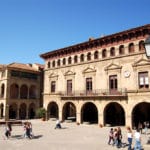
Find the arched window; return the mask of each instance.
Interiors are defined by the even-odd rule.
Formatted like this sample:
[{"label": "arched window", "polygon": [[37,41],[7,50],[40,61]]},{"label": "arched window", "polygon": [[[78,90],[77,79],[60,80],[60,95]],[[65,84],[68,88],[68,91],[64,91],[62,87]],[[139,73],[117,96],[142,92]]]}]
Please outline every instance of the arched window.
[{"label": "arched window", "polygon": [[134,44],[132,43],[130,43],[128,49],[129,53],[133,53],[134,51]]},{"label": "arched window", "polygon": [[48,62],[47,67],[50,68],[51,64],[52,63]]},{"label": "arched window", "polygon": [[52,67],[55,67],[55,61],[52,62]]},{"label": "arched window", "polygon": [[110,50],[110,55],[111,57],[115,56],[115,48],[113,46]]},{"label": "arched window", "polygon": [[25,84],[21,86],[20,91],[20,98],[23,99],[27,99],[28,97],[28,89],[27,84],[26,86]]},{"label": "arched window", "polygon": [[68,59],[68,64],[71,64],[72,62],[72,58],[70,56]]},{"label": "arched window", "polygon": [[63,58],[63,65],[66,65],[66,60],[67,59]]},{"label": "arched window", "polygon": [[57,66],[60,66],[60,59],[58,59],[57,64]]},{"label": "arched window", "polygon": [[29,89],[29,98],[32,99],[36,99],[37,98],[37,94],[36,87],[35,85],[31,85]]},{"label": "arched window", "polygon": [[14,83],[14,85],[13,83],[10,87],[10,98],[14,99],[18,99],[19,95],[19,86],[18,85]]},{"label": "arched window", "polygon": [[91,59],[91,55],[90,51],[87,55],[87,60],[90,61]]},{"label": "arched window", "polygon": [[145,50],[144,41],[140,41],[139,44],[139,51],[144,51]]},{"label": "arched window", "polygon": [[77,63],[78,61],[78,56],[76,56],[78,55],[74,56],[74,63]]},{"label": "arched window", "polygon": [[102,52],[102,58],[106,58],[107,57],[107,53],[106,49],[103,49]]},{"label": "arched window", "polygon": [[123,55],[125,53],[124,46],[125,45],[121,45],[119,48],[119,55]]},{"label": "arched window", "polygon": [[3,99],[4,96],[5,86],[6,85],[2,84],[1,89],[1,96]]},{"label": "arched window", "polygon": [[94,59],[98,59],[99,58],[98,51],[95,51],[94,54]]},{"label": "arched window", "polygon": [[84,62],[84,54],[81,54],[80,59],[81,62]]}]

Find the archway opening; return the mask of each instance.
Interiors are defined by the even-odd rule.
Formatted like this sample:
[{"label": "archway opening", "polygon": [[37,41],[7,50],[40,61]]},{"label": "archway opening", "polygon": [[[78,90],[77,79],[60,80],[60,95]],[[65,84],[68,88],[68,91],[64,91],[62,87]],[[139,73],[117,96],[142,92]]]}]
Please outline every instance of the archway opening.
[{"label": "archway opening", "polygon": [[35,110],[35,104],[33,103],[32,102],[29,106],[29,117],[30,119],[34,119],[35,117],[35,113],[36,115]]},{"label": "archway opening", "polygon": [[142,102],[144,103],[140,103],[136,105],[133,109],[132,114],[132,126],[133,128],[137,128],[139,123],[143,123],[142,124],[145,122],[149,122],[150,124],[150,114],[149,116],[150,112],[150,103]]},{"label": "archway opening", "polygon": [[57,106],[56,102],[53,102],[49,103],[48,107],[47,111],[48,109],[48,118],[58,118],[58,104]]},{"label": "archway opening", "polygon": [[9,107],[9,119],[16,119],[17,117],[17,104],[13,103],[15,104],[11,104]]},{"label": "archway opening", "polygon": [[63,110],[63,120],[69,120],[76,121],[76,107],[75,106],[72,102],[68,102],[64,105]]},{"label": "archway opening", "polygon": [[20,107],[19,111],[20,109],[19,114],[19,118],[22,119],[26,119],[26,115],[27,107],[25,103],[22,103],[20,106]]},{"label": "archway opening", "polygon": [[109,104],[108,104],[105,109],[104,114],[105,115],[104,118],[105,122],[104,123],[105,125],[108,124],[112,126],[120,126],[125,125],[125,114],[124,110],[120,104],[114,102]]},{"label": "archway opening", "polygon": [[98,112],[97,108],[93,103],[89,102],[85,104],[84,104],[81,111],[82,117],[81,116],[82,121],[81,119],[82,124],[84,122],[89,122],[90,124],[94,123],[98,123]]}]

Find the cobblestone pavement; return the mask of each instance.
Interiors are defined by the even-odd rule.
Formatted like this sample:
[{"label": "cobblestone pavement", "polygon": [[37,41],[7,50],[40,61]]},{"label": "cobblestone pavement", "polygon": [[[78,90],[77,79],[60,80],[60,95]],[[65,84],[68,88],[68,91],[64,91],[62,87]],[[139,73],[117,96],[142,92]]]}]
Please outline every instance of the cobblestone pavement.
[{"label": "cobblestone pavement", "polygon": [[[23,138],[23,126],[13,126],[12,136],[9,140],[4,139],[4,133],[5,129],[4,126],[0,126],[0,150],[113,150],[117,149],[117,148],[107,144],[110,127],[105,127],[101,128],[97,125],[86,125],[84,124],[80,125],[76,125],[76,123],[62,123],[62,129],[54,129],[55,125],[55,121],[47,121],[35,120],[31,120],[33,127],[34,138],[30,140],[28,139]],[[150,136],[150,134],[146,135],[142,135],[142,144],[144,147],[147,141]],[[121,127],[123,134],[123,143],[127,143],[126,135],[126,131],[125,127]],[[122,150],[127,150],[127,146],[123,148],[119,148]],[[150,150],[150,146],[149,148],[145,148],[144,150]],[[133,140],[133,144],[134,146],[134,142]]]}]

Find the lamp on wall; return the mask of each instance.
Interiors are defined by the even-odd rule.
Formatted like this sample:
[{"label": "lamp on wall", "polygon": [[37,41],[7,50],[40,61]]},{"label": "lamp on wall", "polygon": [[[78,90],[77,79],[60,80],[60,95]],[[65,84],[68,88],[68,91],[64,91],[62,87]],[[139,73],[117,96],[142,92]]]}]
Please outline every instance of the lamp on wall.
[{"label": "lamp on wall", "polygon": [[150,35],[145,41],[144,45],[145,44],[146,55],[148,58],[149,60],[150,58]]}]

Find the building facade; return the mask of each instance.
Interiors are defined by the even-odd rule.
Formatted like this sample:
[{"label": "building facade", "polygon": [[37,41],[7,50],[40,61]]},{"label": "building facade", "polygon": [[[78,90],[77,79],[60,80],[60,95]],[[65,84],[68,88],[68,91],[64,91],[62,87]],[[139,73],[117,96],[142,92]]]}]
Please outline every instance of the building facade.
[{"label": "building facade", "polygon": [[138,27],[96,39],[91,38],[86,42],[81,43],[67,47],[45,53],[40,55],[45,60],[44,79],[44,91],[43,96],[44,106],[48,113],[48,118],[58,117],[62,120],[72,119],[77,122],[81,123],[85,122],[102,124],[103,125],[129,125],[133,127],[137,126],[139,122],[150,121],[150,116],[148,115],[150,112],[150,60],[147,59],[145,52],[144,41],[150,34],[150,25],[143,25],[145,26]]},{"label": "building facade", "polygon": [[12,119],[26,119],[35,118],[36,116],[36,109],[40,107],[42,103],[42,92],[41,90],[43,77],[42,79],[42,65],[36,64],[31,64],[11,63],[13,64],[5,65],[0,65],[0,118],[4,118],[5,120]]}]

